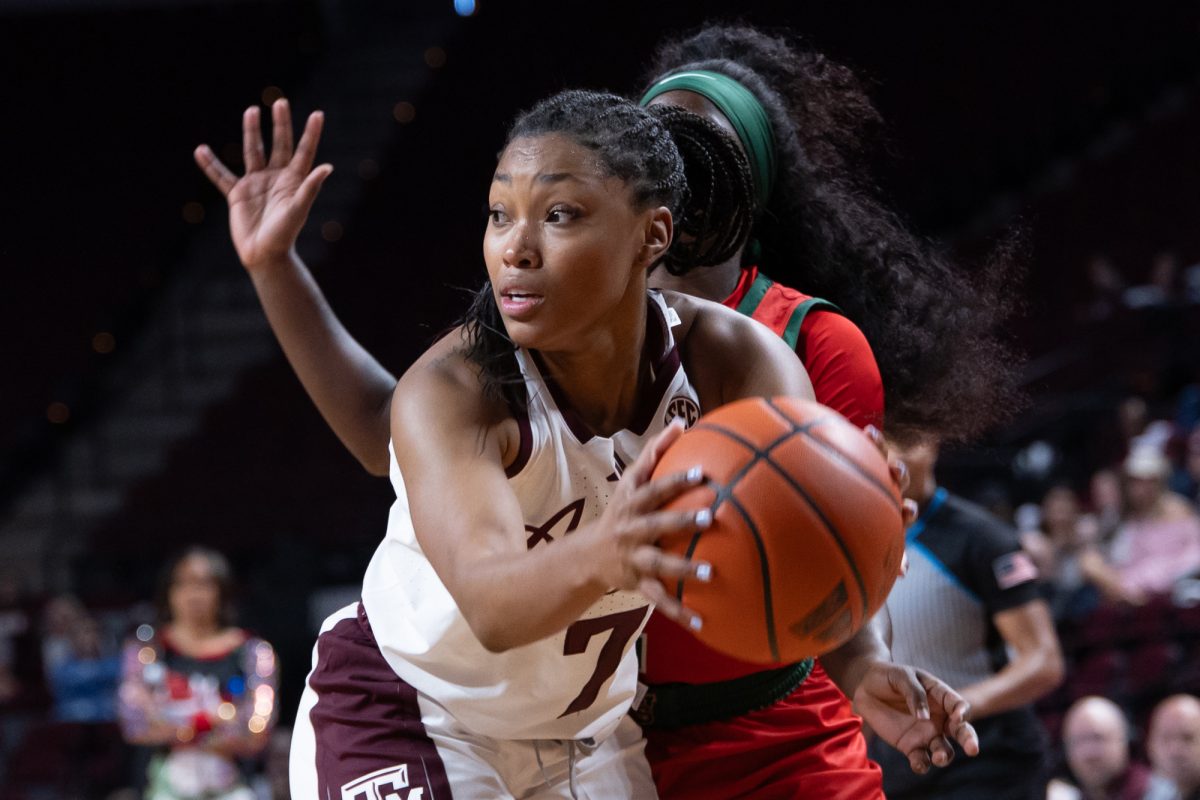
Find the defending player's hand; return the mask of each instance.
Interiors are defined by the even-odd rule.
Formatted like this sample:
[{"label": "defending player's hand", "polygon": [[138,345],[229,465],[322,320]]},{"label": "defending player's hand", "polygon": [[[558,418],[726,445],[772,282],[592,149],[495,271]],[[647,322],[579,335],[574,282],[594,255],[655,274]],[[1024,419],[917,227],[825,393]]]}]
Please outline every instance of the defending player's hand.
[{"label": "defending player's hand", "polygon": [[644,449],[636,461],[623,474],[609,503],[596,525],[599,536],[597,569],[606,587],[639,590],[669,618],[695,629],[700,627],[700,618],[665,591],[660,579],[696,578],[707,581],[711,575],[711,565],[663,552],[656,544],[661,537],[703,529],[712,523],[709,510],[665,511],[661,507],[704,480],[699,467],[654,479],[650,478],[662,454],[684,432],[683,424],[676,423],[669,426]]},{"label": "defending player's hand", "polygon": [[914,773],[923,774],[932,766],[944,767],[954,759],[953,739],[970,757],[979,753],[978,737],[973,727],[966,720],[969,704],[945,683],[923,670],[877,660],[867,671],[855,691],[853,700],[855,709],[874,733],[906,756]]},{"label": "defending player's hand", "polygon": [[224,165],[207,145],[198,146],[193,154],[197,164],[226,198],[229,206],[231,238],[242,264],[251,272],[288,257],[305,222],[321,185],[334,168],[329,163],[312,168],[323,124],[323,112],[315,111],[309,115],[304,131],[294,150],[290,109],[287,100],[281,99],[272,104],[273,138],[270,160],[266,159],[261,130],[260,109],[255,105],[243,113],[243,155],[246,172],[240,179]]}]

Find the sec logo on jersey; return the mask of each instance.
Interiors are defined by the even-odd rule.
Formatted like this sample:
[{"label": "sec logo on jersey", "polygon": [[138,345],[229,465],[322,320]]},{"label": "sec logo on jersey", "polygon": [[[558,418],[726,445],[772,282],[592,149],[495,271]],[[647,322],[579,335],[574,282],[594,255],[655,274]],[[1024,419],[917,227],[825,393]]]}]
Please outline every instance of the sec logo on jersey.
[{"label": "sec logo on jersey", "polygon": [[674,419],[678,418],[683,420],[686,428],[692,427],[700,416],[700,408],[692,398],[681,395],[675,397],[668,403],[664,417],[663,424],[668,424]]}]

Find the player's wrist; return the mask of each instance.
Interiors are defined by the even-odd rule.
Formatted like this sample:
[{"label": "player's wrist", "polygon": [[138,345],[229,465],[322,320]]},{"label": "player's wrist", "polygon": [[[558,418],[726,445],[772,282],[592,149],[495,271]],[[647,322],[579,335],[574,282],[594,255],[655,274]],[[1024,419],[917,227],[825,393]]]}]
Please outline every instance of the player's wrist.
[{"label": "player's wrist", "polygon": [[242,259],[243,265],[256,285],[261,285],[284,276],[293,275],[299,266],[299,260],[294,247],[281,251],[275,251],[250,259]]}]

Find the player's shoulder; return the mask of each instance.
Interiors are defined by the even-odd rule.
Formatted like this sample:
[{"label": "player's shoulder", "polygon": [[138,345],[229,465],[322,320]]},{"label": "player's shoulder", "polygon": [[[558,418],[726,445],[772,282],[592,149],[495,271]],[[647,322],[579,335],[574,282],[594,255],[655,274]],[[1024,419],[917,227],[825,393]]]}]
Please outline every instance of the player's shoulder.
[{"label": "player's shoulder", "polygon": [[806,336],[809,340],[823,343],[843,351],[856,351],[867,344],[866,336],[855,323],[839,311],[824,307],[816,307],[806,315],[803,328]]},{"label": "player's shoulder", "polygon": [[681,320],[676,332],[676,340],[682,350],[695,350],[704,352],[706,358],[715,359],[726,357],[732,359],[744,358],[760,350],[768,352],[779,351],[780,346],[787,350],[786,346],[766,327],[746,316],[719,303],[674,292],[663,292],[664,298]]},{"label": "player's shoulder", "polygon": [[468,335],[463,327],[452,330],[432,345],[405,372],[397,384],[393,397],[393,420],[421,426],[442,416],[447,416],[465,422],[485,423],[498,421],[510,415],[501,399],[486,391],[481,369],[468,356]]}]

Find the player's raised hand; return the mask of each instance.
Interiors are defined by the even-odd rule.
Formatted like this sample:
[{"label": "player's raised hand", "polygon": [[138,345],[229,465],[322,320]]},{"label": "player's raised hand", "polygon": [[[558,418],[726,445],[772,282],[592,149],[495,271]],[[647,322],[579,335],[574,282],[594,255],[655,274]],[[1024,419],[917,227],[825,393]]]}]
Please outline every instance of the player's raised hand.
[{"label": "player's raised hand", "polygon": [[243,113],[243,154],[246,173],[239,178],[221,162],[207,145],[198,146],[193,155],[201,169],[226,198],[229,206],[231,238],[242,264],[252,273],[287,257],[305,222],[320,188],[334,168],[329,164],[313,165],[323,123],[323,113],[317,110],[310,114],[299,142],[294,147],[290,108],[286,99],[279,99],[272,106],[273,133],[270,159],[266,158],[261,129],[261,111],[256,105]]},{"label": "player's raised hand", "polygon": [[703,529],[712,523],[709,509],[664,511],[662,507],[684,492],[702,482],[703,478],[699,467],[653,479],[654,470],[663,453],[683,432],[683,424],[673,423],[641,452],[639,457],[623,474],[603,514],[595,526],[599,535],[597,569],[607,587],[639,590],[669,618],[695,629],[700,627],[700,618],[667,593],[659,579],[699,578],[706,581],[711,575],[711,565],[663,552],[656,544],[661,537]]}]

